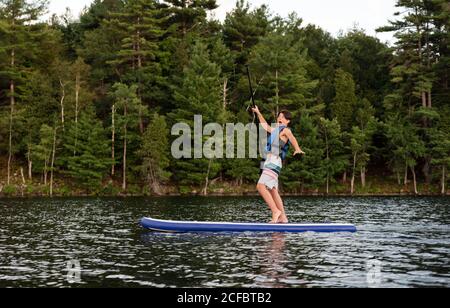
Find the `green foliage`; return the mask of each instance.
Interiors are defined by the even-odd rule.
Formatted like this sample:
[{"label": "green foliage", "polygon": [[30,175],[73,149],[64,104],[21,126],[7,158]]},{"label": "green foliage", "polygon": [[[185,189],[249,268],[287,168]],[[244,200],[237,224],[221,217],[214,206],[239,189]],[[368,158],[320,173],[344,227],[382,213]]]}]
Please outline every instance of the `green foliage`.
[{"label": "green foliage", "polygon": [[96,119],[95,114],[91,108],[89,108],[81,114],[78,124],[72,123],[65,136],[65,141],[64,146],[67,151],[67,155],[64,159],[67,163],[67,174],[71,176],[80,186],[88,191],[95,191],[101,187],[102,181],[111,164],[109,157],[110,149],[106,133],[100,121]]},{"label": "green foliage", "polygon": [[33,146],[32,153],[34,164],[33,166],[35,171],[47,173],[49,171],[49,167],[52,151],[54,132],[53,128],[43,123],[39,131],[39,136],[40,140],[39,143]]},{"label": "green foliage", "polygon": [[412,167],[416,166],[420,157],[422,157],[425,152],[425,146],[423,142],[419,137],[417,128],[405,119],[395,116],[397,117],[390,117],[386,123],[386,136],[389,141],[388,145],[392,154],[391,161],[394,165],[398,165],[400,162],[403,166]]},{"label": "green foliage", "polygon": [[269,32],[270,26],[269,15],[267,6],[263,6],[252,11],[251,12],[249,3],[244,0],[238,0],[233,11],[227,14],[223,27],[223,31],[224,41],[226,45],[232,52],[238,64],[243,65],[248,62],[249,51],[259,42],[260,38],[265,36]]},{"label": "green foliage", "polygon": [[[395,178],[406,170],[416,172],[417,184],[425,183],[430,191],[444,191],[449,177],[449,138],[450,14],[447,1],[396,1],[400,12],[382,31],[394,31],[397,39],[394,46],[390,47],[357,28],[335,37],[315,25],[306,25],[295,12],[284,18],[272,15],[266,5],[252,8],[246,0],[238,0],[234,9],[228,13],[223,24],[207,15],[218,6],[217,1],[95,0],[76,21],[68,10],[63,16],[53,16],[48,23],[42,21],[47,1],[35,0],[18,1],[0,0],[0,153],[3,170],[31,166],[34,183],[48,178],[55,141],[57,177],[68,175],[65,179],[95,193],[116,195],[120,192],[115,183],[122,181],[122,192],[142,193],[142,185],[149,194],[165,192],[164,185],[181,186],[180,192],[202,191],[208,183],[212,188],[223,187],[221,181],[253,186],[259,174],[259,161],[252,159],[173,159],[170,154],[169,128],[176,123],[193,124],[194,115],[203,115],[203,123],[249,122],[252,118],[247,111],[249,95],[246,65],[250,67],[256,102],[268,120],[273,121],[278,111],[287,107],[294,115],[290,127],[307,156],[286,159],[281,177],[284,190],[346,192],[348,183],[336,183],[345,171],[367,171],[368,183],[375,183],[373,177],[392,172]],[[68,194],[66,186],[55,185],[55,194]],[[371,187],[357,187],[357,193],[375,189]]]},{"label": "green foliage", "polygon": [[345,169],[348,164],[348,158],[345,153],[344,143],[342,138],[343,133],[339,124],[337,120],[329,120],[322,118],[320,120],[320,130],[324,144],[325,152],[323,165],[324,165],[326,177],[327,181],[334,182],[335,176],[345,170]]},{"label": "green foliage", "polygon": [[[220,67],[215,63],[211,61],[211,54],[206,45],[198,41],[193,49],[189,66],[184,71],[183,84],[174,90],[174,98],[177,108],[173,113],[169,114],[173,123],[188,123],[193,130],[193,125],[194,115],[202,115],[204,124],[211,123],[217,123],[224,119],[224,110],[222,105],[220,96],[221,90],[220,78],[221,72]],[[207,176],[212,177],[216,175],[220,169],[220,165],[217,161],[211,162],[207,159],[182,159],[174,162],[174,168],[177,172],[175,178],[183,184],[194,184],[198,185],[205,181]]]},{"label": "green foliage", "polygon": [[170,161],[168,153],[170,152],[169,147],[168,138],[169,132],[165,118],[157,114],[154,114],[153,118],[142,138],[142,145],[137,154],[142,160],[142,174],[147,180],[148,185],[154,193],[160,193],[160,185],[169,179],[171,175],[167,170],[170,164]]},{"label": "green foliage", "polygon": [[338,123],[344,131],[349,131],[352,125],[353,119],[353,114],[357,99],[355,91],[355,84],[352,75],[339,68],[336,72],[335,82],[336,92],[335,98],[331,107],[332,111],[333,118],[337,119]]},{"label": "green foliage", "polygon": [[7,196],[15,196],[17,193],[17,187],[14,185],[5,185],[7,186],[3,187],[2,193]]},{"label": "green foliage", "polygon": [[326,177],[324,165],[322,163],[324,156],[324,144],[317,125],[312,117],[308,115],[305,115],[301,117],[299,125],[297,129],[293,131],[299,141],[301,148],[307,154],[300,158],[288,158],[285,164],[281,177],[283,183],[287,190],[295,190],[299,188],[316,188],[321,186],[325,181],[325,177]]},{"label": "green foliage", "polygon": [[292,110],[293,116],[298,116],[299,111],[305,109],[311,101],[311,94],[317,83],[309,78],[307,71],[308,62],[306,50],[300,42],[296,41],[293,35],[286,33],[286,29],[280,28],[277,32],[269,34],[265,37],[261,39],[258,45],[256,45],[251,56],[251,66],[257,74],[265,77],[260,86],[258,97],[264,97],[261,110],[269,111],[274,118],[275,118],[279,111],[285,108]]}]

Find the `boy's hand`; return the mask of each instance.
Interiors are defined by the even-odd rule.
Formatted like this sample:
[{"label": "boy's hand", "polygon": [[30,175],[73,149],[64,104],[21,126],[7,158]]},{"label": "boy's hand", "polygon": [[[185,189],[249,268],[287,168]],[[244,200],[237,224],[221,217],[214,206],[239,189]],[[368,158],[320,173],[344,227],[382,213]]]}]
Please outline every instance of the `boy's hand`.
[{"label": "boy's hand", "polygon": [[258,106],[254,106],[256,107],[252,108],[252,111],[256,114],[258,115],[261,114]]},{"label": "boy's hand", "polygon": [[295,156],[298,155],[306,155],[306,154],[304,151],[300,150],[296,150],[293,155]]}]

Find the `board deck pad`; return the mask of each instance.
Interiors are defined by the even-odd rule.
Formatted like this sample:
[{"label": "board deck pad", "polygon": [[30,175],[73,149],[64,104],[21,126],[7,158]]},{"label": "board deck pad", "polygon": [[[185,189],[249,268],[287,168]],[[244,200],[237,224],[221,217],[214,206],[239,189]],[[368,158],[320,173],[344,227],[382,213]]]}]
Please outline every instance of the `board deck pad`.
[{"label": "board deck pad", "polygon": [[140,223],[143,228],[154,231],[163,232],[181,233],[198,232],[284,232],[296,233],[305,232],[321,232],[325,233],[336,232],[356,232],[357,230],[355,226],[351,224],[280,224],[258,223],[240,223],[218,222],[199,222],[177,221],[164,220],[149,218],[142,218]]}]

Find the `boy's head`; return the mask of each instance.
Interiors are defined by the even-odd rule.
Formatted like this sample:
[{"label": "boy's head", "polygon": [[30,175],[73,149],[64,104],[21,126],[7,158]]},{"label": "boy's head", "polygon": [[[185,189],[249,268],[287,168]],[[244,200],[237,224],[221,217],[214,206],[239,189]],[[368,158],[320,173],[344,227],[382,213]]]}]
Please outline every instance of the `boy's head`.
[{"label": "boy's head", "polygon": [[285,110],[283,110],[278,114],[277,123],[280,125],[288,126],[290,123],[292,119],[292,115],[289,111]]}]

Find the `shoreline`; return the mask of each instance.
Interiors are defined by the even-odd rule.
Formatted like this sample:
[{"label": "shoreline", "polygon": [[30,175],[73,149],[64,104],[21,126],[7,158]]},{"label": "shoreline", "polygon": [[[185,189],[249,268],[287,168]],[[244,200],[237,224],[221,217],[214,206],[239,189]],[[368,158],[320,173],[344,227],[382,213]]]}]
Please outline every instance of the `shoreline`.
[{"label": "shoreline", "polygon": [[[119,194],[115,195],[99,194],[55,194],[52,196],[41,194],[18,194],[10,195],[0,194],[0,200],[15,199],[24,199],[37,198],[50,199],[59,198],[57,199],[66,198],[169,198],[174,197],[185,198],[189,197],[202,198],[207,198],[214,197],[218,198],[223,197],[260,197],[258,193],[253,193],[249,192],[247,193],[211,193],[206,195],[202,194],[188,194],[174,193],[154,195],[144,194]],[[424,197],[450,197],[450,191],[445,194],[429,193],[421,193],[417,194],[411,193],[354,193],[356,194],[342,193],[325,194],[317,193],[281,193],[281,197],[290,198],[306,197],[315,198],[339,198],[337,197],[348,198],[375,197],[415,197],[419,198]]]},{"label": "shoreline", "polygon": [[[208,193],[204,196],[202,187],[192,186],[180,186],[169,184],[160,187],[159,193],[152,193],[150,189],[141,183],[134,183],[129,185],[124,192],[119,184],[110,182],[105,184],[94,191],[89,191],[83,190],[69,182],[63,181],[55,181],[52,196],[50,194],[49,186],[41,183],[17,183],[10,185],[6,185],[0,180],[0,199],[17,198],[86,198],[90,197],[105,198],[131,198],[160,197],[260,197],[256,190],[255,186],[251,184],[236,185],[230,182],[218,182],[208,188]],[[447,189],[446,194],[442,194],[436,187],[423,184],[418,184],[418,194],[410,187],[387,181],[383,181],[375,179],[367,184],[365,188],[357,186],[353,194],[350,193],[350,186],[345,183],[338,183],[330,187],[328,194],[320,189],[307,189],[281,192],[282,197],[343,197],[347,198],[358,197],[431,197],[450,196],[450,190]]]}]

